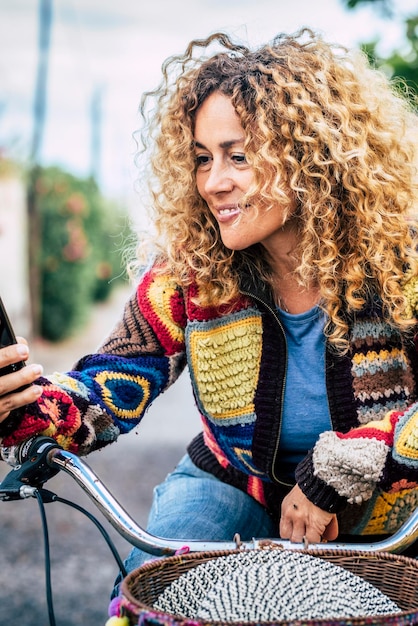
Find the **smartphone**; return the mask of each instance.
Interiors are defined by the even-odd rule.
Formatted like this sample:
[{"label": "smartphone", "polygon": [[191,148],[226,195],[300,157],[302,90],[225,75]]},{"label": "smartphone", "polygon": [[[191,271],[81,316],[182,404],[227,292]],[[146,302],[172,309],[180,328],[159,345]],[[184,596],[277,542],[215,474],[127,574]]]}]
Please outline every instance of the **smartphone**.
[{"label": "smartphone", "polygon": [[[12,344],[16,344],[17,342],[14,331],[8,316],[7,312],[3,303],[2,299],[0,297],[0,347],[2,348]],[[21,361],[16,363],[0,368],[0,376],[17,371],[26,365],[24,361]]]},{"label": "smartphone", "polygon": [[[17,342],[14,331],[1,297],[0,298],[0,347],[2,348],[12,344],[16,344]],[[4,437],[12,433],[16,424],[22,417],[24,413],[25,407],[21,407],[12,410],[9,417],[4,421],[0,423],[0,433],[2,437]],[[25,361],[19,361],[19,362],[0,368],[0,376],[15,372],[24,367],[25,365]],[[16,392],[21,391],[30,385],[23,385],[23,386],[13,391]]]}]

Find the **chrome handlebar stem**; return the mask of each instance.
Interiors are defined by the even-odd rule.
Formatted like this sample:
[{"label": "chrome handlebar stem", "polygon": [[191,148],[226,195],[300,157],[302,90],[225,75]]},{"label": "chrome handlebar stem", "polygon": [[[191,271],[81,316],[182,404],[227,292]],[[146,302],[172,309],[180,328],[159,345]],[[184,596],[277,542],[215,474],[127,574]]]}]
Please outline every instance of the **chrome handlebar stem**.
[{"label": "chrome handlebar stem", "polygon": [[[267,544],[276,544],[285,549],[300,549],[302,545],[279,539],[254,539],[250,541],[242,542],[237,538],[231,541],[212,541],[163,539],[150,534],[137,524],[118,502],[84,460],[69,452],[54,447],[47,455],[47,463],[54,468],[58,468],[71,475],[98,508],[111,525],[131,544],[150,554],[157,556],[171,555],[184,548],[192,552],[203,551],[257,548]],[[369,552],[383,551],[395,553],[402,553],[418,539],[418,508],[395,534],[381,541],[368,543],[335,542],[314,544],[309,545],[310,549],[332,550],[336,549]]]}]

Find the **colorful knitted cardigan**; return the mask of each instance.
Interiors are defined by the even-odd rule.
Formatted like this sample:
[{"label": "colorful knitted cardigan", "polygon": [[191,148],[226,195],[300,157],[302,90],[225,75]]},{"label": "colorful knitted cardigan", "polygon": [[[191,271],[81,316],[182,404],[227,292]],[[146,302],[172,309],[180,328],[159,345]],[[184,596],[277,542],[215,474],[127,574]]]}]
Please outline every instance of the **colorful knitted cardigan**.
[{"label": "colorful knitted cardigan", "polygon": [[[53,437],[65,448],[82,455],[108,444],[137,425],[152,401],[177,379],[187,362],[202,424],[202,433],[188,447],[192,460],[201,468],[249,493],[279,519],[281,498],[292,486],[281,474],[279,448],[282,393],[286,374],[286,340],[278,316],[264,294],[251,288],[227,309],[196,305],[197,288],[193,285],[186,290],[179,287],[169,274],[151,270],[144,274],[135,293],[127,303],[121,320],[97,352],[82,358],[71,372],[39,379],[45,390],[40,400],[28,406],[24,416],[11,433],[9,423],[0,426],[3,447],[12,445],[40,433]],[[324,510],[339,513],[342,532],[377,534],[394,532],[418,503],[418,407],[417,396],[418,354],[412,337],[404,337],[382,319],[378,304],[371,304],[351,320],[351,350],[348,356],[338,356],[329,348],[326,353],[326,386],[333,430],[322,434],[314,447],[297,468],[296,479],[306,496]],[[417,283],[410,281],[405,288],[414,311],[418,300]]]}]

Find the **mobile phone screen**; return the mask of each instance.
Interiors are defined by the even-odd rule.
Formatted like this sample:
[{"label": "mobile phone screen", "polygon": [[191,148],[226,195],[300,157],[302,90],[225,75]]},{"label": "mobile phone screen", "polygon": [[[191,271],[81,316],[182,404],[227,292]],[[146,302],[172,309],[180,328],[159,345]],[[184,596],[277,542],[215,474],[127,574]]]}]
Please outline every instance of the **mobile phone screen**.
[{"label": "mobile phone screen", "polygon": [[[2,348],[9,345],[17,343],[15,335],[4,305],[2,300],[0,297],[0,347]],[[25,364],[22,360],[22,362],[15,363],[2,368],[0,368],[0,376],[17,371],[23,367]]]},{"label": "mobile phone screen", "polygon": [[[2,300],[0,297],[0,347],[2,348],[17,343],[15,335],[4,305]],[[24,407],[20,407],[12,410],[9,417],[4,421],[0,423],[1,436],[4,437],[11,433],[16,424],[16,420],[20,420],[24,413]],[[0,368],[0,376],[15,372],[25,366],[24,360],[16,363]],[[29,385],[25,385],[14,391],[16,392],[21,391]]]}]

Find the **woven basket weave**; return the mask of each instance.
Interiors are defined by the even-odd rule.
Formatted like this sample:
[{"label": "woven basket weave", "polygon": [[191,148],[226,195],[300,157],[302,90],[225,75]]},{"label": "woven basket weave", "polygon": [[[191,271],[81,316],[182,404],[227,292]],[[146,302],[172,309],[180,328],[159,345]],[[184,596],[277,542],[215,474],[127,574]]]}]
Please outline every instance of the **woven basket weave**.
[{"label": "woven basket weave", "polygon": [[[418,625],[418,562],[411,558],[385,553],[371,553],[337,550],[296,550],[300,552],[324,559],[349,571],[373,585],[400,607],[401,613],[372,617],[351,617],[334,619],[288,620],[280,620],[273,622],[264,622],[279,626],[332,626],[336,625],[357,626],[390,625],[403,626],[414,624]],[[216,551],[210,552],[191,553],[152,561],[131,572],[122,583],[122,604],[132,626],[197,626],[201,624],[224,626],[230,626],[231,622],[201,622],[183,617],[157,611],[152,607],[160,594],[173,582],[190,569],[209,560],[234,553],[237,551]],[[257,626],[252,622],[241,622],[248,626]]]}]

